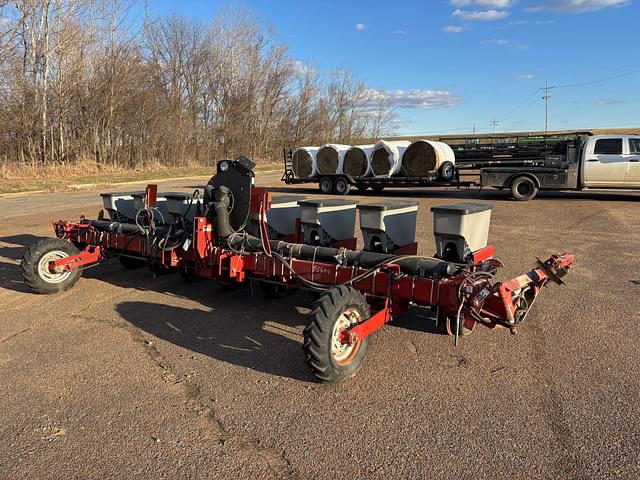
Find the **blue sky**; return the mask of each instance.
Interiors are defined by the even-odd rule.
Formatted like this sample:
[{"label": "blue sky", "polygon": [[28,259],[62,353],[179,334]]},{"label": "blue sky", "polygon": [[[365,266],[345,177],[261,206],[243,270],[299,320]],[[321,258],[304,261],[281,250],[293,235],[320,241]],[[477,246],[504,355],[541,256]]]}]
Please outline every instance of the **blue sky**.
[{"label": "blue sky", "polygon": [[[385,90],[397,108],[399,134],[442,133],[467,133],[474,127],[480,132],[492,131],[491,120],[497,120],[497,131],[544,130],[544,105],[542,88],[545,83],[565,87],[552,90],[549,102],[549,129],[580,128],[640,127],[640,6],[638,0],[498,0],[374,1],[352,0],[245,0],[237,3],[255,13],[265,25],[274,27],[277,35],[289,46],[292,58],[328,72],[336,68],[350,67],[356,75],[372,87]],[[159,14],[177,14],[206,21],[229,2],[212,0],[152,0],[149,6]]]}]

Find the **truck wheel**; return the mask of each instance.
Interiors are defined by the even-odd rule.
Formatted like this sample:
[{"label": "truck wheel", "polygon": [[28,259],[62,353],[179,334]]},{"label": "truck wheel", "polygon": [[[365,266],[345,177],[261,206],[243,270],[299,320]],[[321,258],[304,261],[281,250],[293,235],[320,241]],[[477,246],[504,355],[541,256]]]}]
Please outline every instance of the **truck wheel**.
[{"label": "truck wheel", "polygon": [[335,193],[339,195],[346,195],[350,192],[351,186],[349,182],[344,178],[343,177],[339,177],[335,179],[333,187]]},{"label": "truck wheel", "polygon": [[510,188],[512,196],[515,200],[522,201],[526,201],[531,200],[535,198],[538,192],[538,188],[535,182],[529,177],[524,176],[520,176],[515,178],[510,184]]},{"label": "truck wheel", "polygon": [[327,195],[333,193],[333,182],[331,178],[332,177],[322,177],[319,181],[319,190],[321,194],[323,194]]},{"label": "truck wheel", "polygon": [[453,163],[449,162],[444,162],[441,166],[439,170],[439,176],[440,180],[445,181],[450,181],[452,180],[454,176],[454,172],[455,172]]},{"label": "truck wheel", "polygon": [[21,262],[22,277],[26,285],[30,287],[37,294],[50,294],[64,291],[72,287],[78,280],[82,274],[82,269],[78,268],[58,273],[50,270],[49,263],[53,261],[75,255],[80,252],[73,243],[57,238],[41,240],[31,245],[25,253]]},{"label": "truck wheel", "polygon": [[334,384],[342,381],[355,375],[360,368],[365,357],[368,345],[368,338],[354,342],[352,345],[342,344],[339,340],[340,333],[344,330],[364,321],[369,317],[369,307],[363,295],[352,287],[344,286],[332,288],[326,292],[315,302],[312,310],[308,317],[308,324],[304,331],[303,351],[305,352],[305,360],[315,377],[322,382]]}]

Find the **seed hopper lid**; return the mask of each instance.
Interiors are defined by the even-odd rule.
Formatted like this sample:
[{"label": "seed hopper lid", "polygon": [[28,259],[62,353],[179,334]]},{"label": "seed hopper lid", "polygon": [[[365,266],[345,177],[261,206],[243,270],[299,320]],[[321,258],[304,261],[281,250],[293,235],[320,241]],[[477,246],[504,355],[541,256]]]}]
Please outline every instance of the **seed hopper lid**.
[{"label": "seed hopper lid", "polygon": [[431,211],[435,213],[443,213],[463,215],[478,213],[493,209],[493,205],[489,204],[477,203],[464,203],[440,206],[432,207]]},{"label": "seed hopper lid", "polygon": [[324,207],[349,206],[357,207],[358,202],[356,201],[337,199],[329,199],[327,200],[304,200],[297,202],[301,206],[308,206],[321,208]]},{"label": "seed hopper lid", "polygon": [[409,201],[390,201],[382,203],[362,204],[358,205],[357,209],[364,210],[375,210],[380,211],[400,209],[415,207],[417,210],[418,203]]}]

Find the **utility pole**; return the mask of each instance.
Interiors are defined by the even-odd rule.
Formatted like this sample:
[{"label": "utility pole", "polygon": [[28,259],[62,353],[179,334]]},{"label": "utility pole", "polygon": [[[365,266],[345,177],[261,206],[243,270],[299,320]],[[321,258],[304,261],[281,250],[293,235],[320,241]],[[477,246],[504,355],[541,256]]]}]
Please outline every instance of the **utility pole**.
[{"label": "utility pole", "polygon": [[475,136],[476,132],[476,126],[474,122],[473,127],[473,133]]},{"label": "utility pole", "polygon": [[490,123],[491,127],[492,125],[493,133],[495,133],[497,125],[498,126],[500,122],[501,121],[498,121],[494,118]]},{"label": "utility pole", "polygon": [[554,88],[549,86],[547,80],[545,83],[545,87],[540,90],[544,90],[544,95],[541,99],[545,100],[545,135],[548,131],[548,102],[551,97],[549,93],[549,91]]}]

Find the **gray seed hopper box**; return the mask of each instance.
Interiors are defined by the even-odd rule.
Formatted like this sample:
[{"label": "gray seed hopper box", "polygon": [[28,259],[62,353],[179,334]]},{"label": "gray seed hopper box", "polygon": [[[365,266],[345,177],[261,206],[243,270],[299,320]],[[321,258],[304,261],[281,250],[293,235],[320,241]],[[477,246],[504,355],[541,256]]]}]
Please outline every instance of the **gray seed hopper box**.
[{"label": "gray seed hopper box", "polygon": [[487,246],[492,205],[477,203],[463,203],[430,208],[434,217],[434,233],[436,244],[436,255],[440,258],[450,261],[464,262],[468,260],[471,253]]},{"label": "gray seed hopper box", "polygon": [[390,201],[383,204],[363,204],[358,206],[361,230],[364,238],[365,250],[391,253],[398,248],[414,243],[416,239],[416,225],[418,206],[417,202]]},{"label": "gray seed hopper box", "polygon": [[102,198],[104,207],[107,212],[110,219],[123,221],[126,220],[134,220],[137,211],[135,205],[133,195],[144,195],[144,192],[107,192],[99,194]]},{"label": "gray seed hopper box", "polygon": [[192,199],[192,195],[185,193],[177,193],[173,192],[160,195],[166,199],[166,208],[168,213],[176,219],[180,217],[184,217],[191,222],[195,216],[197,205],[197,200]]},{"label": "gray seed hopper box", "polygon": [[[268,227],[270,239],[276,239],[296,233],[296,219],[300,218],[300,207],[298,202],[305,200],[305,197],[290,195],[283,195],[281,196],[273,196],[271,200],[271,208],[266,211],[266,220]],[[259,213],[252,213],[250,225],[250,232],[255,236],[259,236]]]},{"label": "gray seed hopper box", "polygon": [[312,245],[316,245],[327,246],[334,242],[353,239],[355,236],[355,219],[357,202],[346,200],[307,200],[299,202],[300,208],[300,219],[304,235],[304,243]]},{"label": "gray seed hopper box", "polygon": [[[159,223],[169,223],[171,220],[167,207],[167,202],[166,195],[176,195],[175,191],[164,194],[157,193],[156,204],[154,207],[154,222]],[[132,194],[134,201],[134,205],[137,212],[146,207],[145,206],[146,192],[136,192]]]}]

